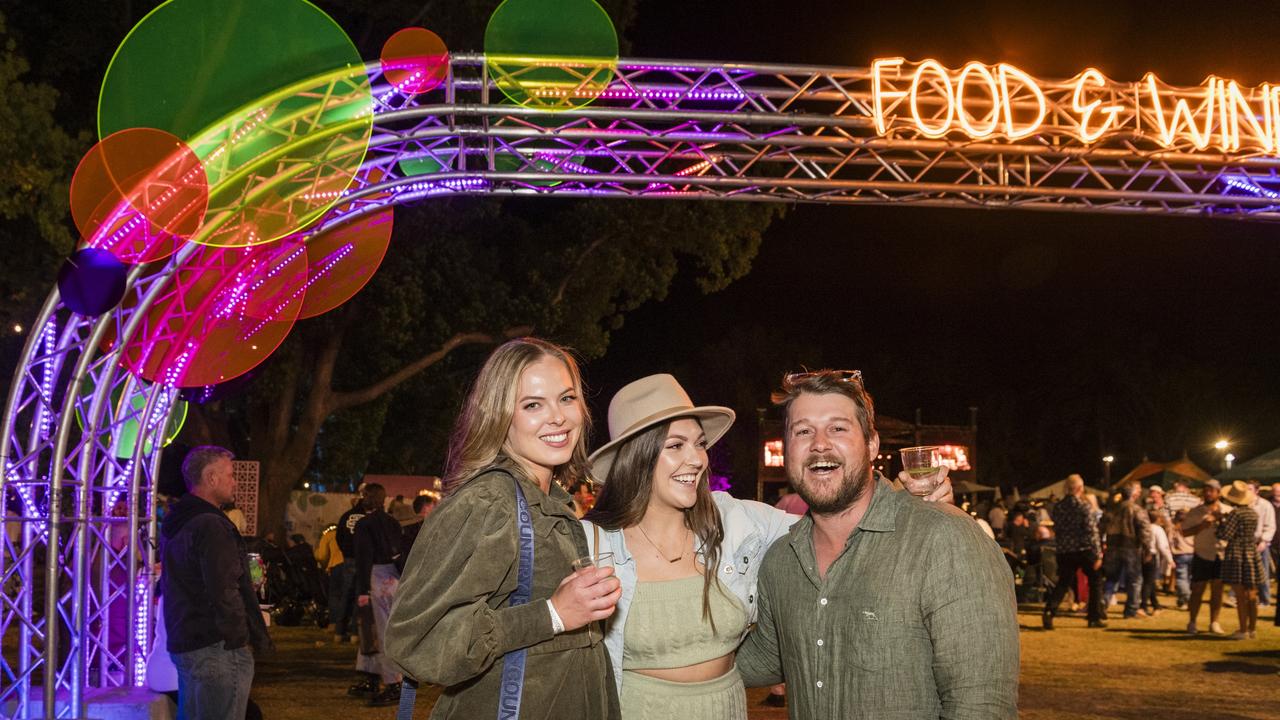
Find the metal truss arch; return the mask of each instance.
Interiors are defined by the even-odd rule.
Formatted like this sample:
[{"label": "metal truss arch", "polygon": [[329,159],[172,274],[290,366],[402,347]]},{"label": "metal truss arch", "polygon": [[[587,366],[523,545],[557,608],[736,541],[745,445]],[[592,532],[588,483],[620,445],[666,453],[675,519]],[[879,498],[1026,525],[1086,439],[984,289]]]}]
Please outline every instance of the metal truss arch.
[{"label": "metal truss arch", "polygon": [[[1136,132],[1114,132],[1088,145],[1072,141],[1080,123],[1070,112],[1070,81],[1044,82],[1047,107],[1043,131],[1025,139],[927,137],[909,127],[876,128],[870,69],[687,61],[620,60],[614,80],[589,106],[554,112],[510,105],[487,77],[483,55],[454,55],[445,85],[423,97],[404,97],[382,79],[377,62],[366,66],[373,98],[371,137],[367,145],[347,143],[317,161],[336,165],[362,154],[339,205],[302,239],[386,207],[454,195],[551,196],[915,205],[1280,220],[1280,196],[1265,187],[1280,182],[1280,158],[1262,153],[1228,154],[1181,146],[1165,147]],[[52,292],[27,339],[0,424],[0,498],[5,499],[5,535],[0,541],[0,631],[18,630],[18,656],[0,658],[0,717],[84,716],[87,690],[140,684],[150,630],[149,608],[154,557],[154,486],[162,437],[177,394],[176,388],[140,380],[121,368],[120,354],[170,280],[199,247],[187,244],[168,260],[132,269],[125,304],[97,319],[75,315]],[[282,164],[278,153],[215,175],[222,182],[245,182],[244,197],[256,197],[302,166]],[[234,144],[238,133],[284,95],[281,90],[208,131],[194,145]],[[270,119],[289,145],[312,142],[305,113]],[[350,103],[354,74],[346,70],[316,79]],[[140,429],[131,453],[120,457],[120,431],[131,422]],[[918,108],[931,123],[945,108],[927,100]],[[1112,84],[1106,89],[1117,96],[1134,92],[1134,85]]]}]

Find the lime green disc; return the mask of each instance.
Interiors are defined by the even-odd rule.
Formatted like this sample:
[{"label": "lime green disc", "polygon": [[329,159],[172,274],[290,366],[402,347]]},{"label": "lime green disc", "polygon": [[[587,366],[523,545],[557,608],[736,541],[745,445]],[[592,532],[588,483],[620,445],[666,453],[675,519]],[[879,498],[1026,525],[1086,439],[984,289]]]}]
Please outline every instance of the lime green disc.
[{"label": "lime green disc", "polygon": [[606,12],[593,0],[505,0],[493,13],[486,29],[484,46],[489,73],[499,89],[513,102],[527,107],[551,110],[569,109],[589,104],[608,88],[617,66],[618,44],[616,31]]},{"label": "lime green disc", "polygon": [[210,245],[236,247],[268,242],[306,227],[335,204],[362,163],[372,129],[372,97],[362,58],[345,32],[321,10],[305,0],[171,0],[157,7],[135,26],[117,50],[106,73],[99,98],[98,127],[101,137],[125,128],[148,127],[167,131],[186,141],[202,161],[209,181],[210,197],[205,226],[191,240]]}]

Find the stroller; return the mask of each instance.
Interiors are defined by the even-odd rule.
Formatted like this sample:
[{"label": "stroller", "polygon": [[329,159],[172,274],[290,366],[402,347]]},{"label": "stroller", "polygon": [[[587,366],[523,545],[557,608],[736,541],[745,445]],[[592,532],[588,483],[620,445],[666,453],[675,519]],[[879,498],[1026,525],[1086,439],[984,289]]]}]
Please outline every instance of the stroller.
[{"label": "stroller", "polygon": [[285,551],[272,543],[260,540],[256,545],[264,567],[264,577],[258,596],[264,607],[269,606],[274,623],[284,626],[297,626],[309,621],[322,628],[328,625],[328,588],[323,572],[314,558],[311,548],[299,534],[290,537],[294,544]]}]

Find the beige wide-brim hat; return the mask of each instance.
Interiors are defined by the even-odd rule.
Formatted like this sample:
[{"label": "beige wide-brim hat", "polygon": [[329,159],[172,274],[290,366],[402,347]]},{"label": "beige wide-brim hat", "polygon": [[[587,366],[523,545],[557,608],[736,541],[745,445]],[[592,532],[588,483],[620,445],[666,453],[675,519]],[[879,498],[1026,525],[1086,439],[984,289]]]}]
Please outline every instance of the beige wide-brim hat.
[{"label": "beige wide-brim hat", "polygon": [[1251,487],[1244,481],[1236,480],[1223,492],[1222,497],[1228,502],[1235,506],[1251,505],[1255,500],[1255,495]]},{"label": "beige wide-brim hat", "polygon": [[658,374],[636,380],[620,389],[611,400],[608,411],[609,442],[590,455],[591,475],[595,482],[602,483],[606,481],[619,447],[628,440],[647,429],[674,418],[693,417],[700,421],[709,447],[718,441],[732,425],[736,416],[730,408],[719,406],[694,406],[688,395],[675,378],[669,374]]}]

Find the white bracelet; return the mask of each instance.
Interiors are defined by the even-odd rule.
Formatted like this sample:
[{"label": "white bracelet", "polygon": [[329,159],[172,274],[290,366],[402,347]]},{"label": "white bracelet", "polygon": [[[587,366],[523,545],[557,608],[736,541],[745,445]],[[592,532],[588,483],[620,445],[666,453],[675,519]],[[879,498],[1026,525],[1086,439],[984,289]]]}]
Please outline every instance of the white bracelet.
[{"label": "white bracelet", "polygon": [[553,634],[557,635],[565,632],[565,627],[563,622],[549,598],[546,602],[550,615],[553,630]]}]

